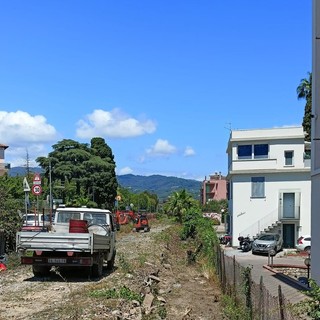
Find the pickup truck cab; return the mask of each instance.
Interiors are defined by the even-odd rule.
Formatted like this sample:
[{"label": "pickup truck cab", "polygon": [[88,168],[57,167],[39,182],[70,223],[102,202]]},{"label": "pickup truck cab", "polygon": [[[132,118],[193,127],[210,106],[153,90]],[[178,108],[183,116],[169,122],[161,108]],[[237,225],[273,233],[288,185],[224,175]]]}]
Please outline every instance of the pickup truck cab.
[{"label": "pickup truck cab", "polygon": [[112,217],[112,213],[108,210],[88,208],[84,207],[80,208],[66,207],[61,207],[56,210],[55,217],[52,226],[52,232],[68,232],[70,228],[70,220],[82,220],[87,221],[88,229],[89,233],[96,233],[104,235],[114,231],[114,222]]}]

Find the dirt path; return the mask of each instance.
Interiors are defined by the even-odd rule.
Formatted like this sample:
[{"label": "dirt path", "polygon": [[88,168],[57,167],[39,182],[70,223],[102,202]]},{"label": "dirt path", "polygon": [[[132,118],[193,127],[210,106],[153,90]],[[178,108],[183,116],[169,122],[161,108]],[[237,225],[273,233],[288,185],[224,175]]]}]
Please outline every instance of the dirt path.
[{"label": "dirt path", "polygon": [[[102,319],[120,319],[149,320],[153,319],[184,320],[201,320],[222,319],[220,303],[220,288],[206,278],[197,265],[186,265],[186,251],[179,249],[175,239],[168,239],[164,242],[158,240],[169,236],[163,231],[165,227],[153,227],[149,233],[132,233],[118,236],[116,266],[114,271],[105,274],[101,279],[89,279],[79,271],[60,275],[53,272],[49,278],[34,278],[30,267],[23,266],[16,269],[0,273],[0,319]],[[123,296],[115,296],[120,290]],[[107,299],[106,294],[113,295]]]}]

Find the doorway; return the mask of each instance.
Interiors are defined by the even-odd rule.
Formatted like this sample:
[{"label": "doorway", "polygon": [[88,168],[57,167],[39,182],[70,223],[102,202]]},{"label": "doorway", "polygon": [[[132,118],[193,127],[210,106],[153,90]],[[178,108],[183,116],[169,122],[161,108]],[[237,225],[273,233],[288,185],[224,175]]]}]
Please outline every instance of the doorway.
[{"label": "doorway", "polygon": [[295,246],[295,224],[283,224],[283,247],[286,248],[294,248]]},{"label": "doorway", "polygon": [[283,193],[283,218],[294,218],[295,216],[295,193]]}]

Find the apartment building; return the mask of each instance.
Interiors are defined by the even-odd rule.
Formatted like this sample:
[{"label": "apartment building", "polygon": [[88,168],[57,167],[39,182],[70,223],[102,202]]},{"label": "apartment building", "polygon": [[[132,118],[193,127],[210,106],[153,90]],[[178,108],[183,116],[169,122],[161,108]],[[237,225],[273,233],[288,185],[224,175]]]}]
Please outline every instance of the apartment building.
[{"label": "apartment building", "polygon": [[222,200],[227,199],[227,182],[226,177],[221,175],[221,172],[215,172],[215,174],[209,175],[209,179],[208,180],[206,176],[205,179],[202,183],[201,190],[201,202],[204,206],[207,202],[211,201],[216,200]]},{"label": "apartment building", "polygon": [[303,128],[299,127],[287,127],[267,129],[241,130],[231,130],[227,148],[228,160],[228,223],[227,228],[233,239],[232,245],[238,245],[238,237],[247,235],[254,236],[267,231],[277,232],[283,236],[285,248],[294,248],[297,238],[303,234],[309,234],[311,230],[311,176],[310,143],[305,142]]}]

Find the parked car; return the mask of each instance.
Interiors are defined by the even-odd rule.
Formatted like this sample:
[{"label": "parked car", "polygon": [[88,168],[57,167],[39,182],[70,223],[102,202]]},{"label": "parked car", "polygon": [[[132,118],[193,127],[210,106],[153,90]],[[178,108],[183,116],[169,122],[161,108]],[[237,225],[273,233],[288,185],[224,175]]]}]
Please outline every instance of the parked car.
[{"label": "parked car", "polygon": [[309,251],[311,248],[311,236],[309,235],[305,235],[300,237],[297,239],[296,249],[299,251]]},{"label": "parked car", "polygon": [[264,233],[260,235],[255,239],[252,244],[252,254],[261,253],[267,254],[270,253],[270,255],[274,256],[275,254],[283,249],[283,239],[281,235],[277,233]]}]

